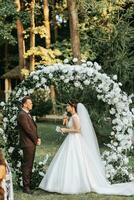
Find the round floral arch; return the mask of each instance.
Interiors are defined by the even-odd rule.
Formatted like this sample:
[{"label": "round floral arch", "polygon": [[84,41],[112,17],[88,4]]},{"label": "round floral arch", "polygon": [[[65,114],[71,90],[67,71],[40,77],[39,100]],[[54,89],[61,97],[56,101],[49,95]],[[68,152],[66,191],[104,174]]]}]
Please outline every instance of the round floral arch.
[{"label": "round floral arch", "polygon": [[[122,84],[117,82],[117,76],[115,75],[111,78],[106,74],[102,72],[101,67],[98,63],[94,63],[87,61],[79,65],[77,64],[73,64],[71,65],[67,63],[61,64],[57,64],[46,66],[38,66],[37,70],[31,73],[29,77],[21,82],[15,89],[11,94],[9,100],[6,104],[2,103],[4,112],[3,125],[4,132],[4,136],[6,140],[6,148],[8,155],[9,160],[17,178],[16,180],[20,183],[21,179],[20,168],[21,155],[21,151],[19,147],[18,132],[16,128],[17,124],[17,116],[19,108],[20,103],[22,99],[25,95],[31,95],[34,90],[41,87],[45,89],[53,83],[60,84],[63,82],[69,84],[73,84],[73,86],[82,90],[86,86],[90,85],[97,93],[97,98],[110,105],[110,109],[109,111],[112,116],[112,132],[110,133],[111,141],[109,144],[107,144],[108,149],[103,152],[102,156],[106,169],[106,175],[108,179],[112,182],[127,181],[134,179],[129,166],[129,159],[128,154],[132,149],[133,122],[134,118],[134,111],[132,108],[130,111],[130,105],[132,102],[131,96],[127,96],[127,94],[120,89]],[[36,163],[33,171],[35,179],[37,184],[40,177],[41,173],[39,173],[46,161],[43,162]]]}]

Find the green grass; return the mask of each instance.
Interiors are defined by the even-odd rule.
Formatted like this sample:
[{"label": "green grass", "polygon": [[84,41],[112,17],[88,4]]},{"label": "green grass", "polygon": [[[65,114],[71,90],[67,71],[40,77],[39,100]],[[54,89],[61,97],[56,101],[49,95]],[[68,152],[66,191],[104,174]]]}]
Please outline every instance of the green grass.
[{"label": "green grass", "polygon": [[[111,196],[105,195],[101,195],[94,193],[83,194],[77,195],[63,195],[55,193],[50,193],[43,191],[39,189],[34,191],[34,194],[32,195],[28,195],[23,193],[21,189],[14,189],[15,195],[15,200],[70,200],[68,199],[75,200],[134,200],[134,197]],[[40,136],[42,140],[42,144],[41,145],[37,147],[36,156],[35,160],[38,161],[42,161],[45,155],[48,154],[52,156],[50,157],[53,157],[63,140],[64,140],[65,136],[63,136],[57,133],[56,132],[55,130],[56,124],[48,123],[38,123],[38,131]],[[101,151],[105,150],[103,149],[105,148],[101,148]],[[132,162],[134,163],[134,159]]]},{"label": "green grass", "polygon": [[44,191],[40,190],[38,190],[34,192],[33,195],[29,195],[25,194],[20,191],[15,192],[15,200],[28,200],[26,199],[31,200],[71,200],[69,199],[74,200],[134,200],[134,197],[130,197],[114,196],[100,195],[93,193],[84,194],[76,195],[62,195],[54,193],[48,193]]}]

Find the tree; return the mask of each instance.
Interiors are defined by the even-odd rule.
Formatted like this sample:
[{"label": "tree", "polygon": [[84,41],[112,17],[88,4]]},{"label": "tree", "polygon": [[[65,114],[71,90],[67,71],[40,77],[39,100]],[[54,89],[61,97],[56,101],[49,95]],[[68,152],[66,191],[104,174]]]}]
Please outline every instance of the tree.
[{"label": "tree", "polygon": [[[34,49],[35,45],[35,31],[34,33],[35,29],[35,21],[34,14],[35,4],[35,0],[31,0],[30,9],[30,18],[31,22],[30,31],[30,49]],[[35,67],[35,59],[34,52],[31,56],[30,54],[30,71],[34,71]]]},{"label": "tree", "polygon": [[[16,25],[17,30],[18,42],[19,59],[20,75],[21,73],[21,69],[24,68],[25,64],[24,53],[25,55],[25,45],[24,36],[23,34],[24,30],[23,25],[20,19],[21,18],[17,18]],[[21,7],[20,0],[16,0],[15,2],[17,9],[18,14],[21,10]]]},{"label": "tree", "polygon": [[82,45],[81,51],[87,53],[87,59],[94,60],[101,64],[106,73],[113,74],[117,74],[119,79],[123,84],[123,89],[130,93],[133,93],[134,89],[133,79],[134,75],[134,50],[133,46],[134,42],[134,14],[133,16],[134,10],[134,0],[114,0],[116,1],[102,0],[97,1],[93,0],[76,0],[79,6],[78,10],[80,26],[80,36]]},{"label": "tree", "polygon": [[46,30],[46,34],[45,38],[46,42],[46,48],[50,48],[51,41],[50,28],[49,15],[49,11],[48,0],[44,0],[43,10],[44,18],[44,25]]},{"label": "tree", "polygon": [[13,2],[9,0],[4,0],[0,1],[0,51],[1,49],[0,58],[0,63],[3,69],[1,71],[0,69],[0,74],[1,76],[1,72],[6,72],[9,70],[9,66],[13,65],[14,62],[15,64],[17,60],[14,54],[13,53],[14,57],[11,57],[11,54],[14,52],[9,51],[10,48],[15,47],[16,43],[16,38],[14,34],[13,36],[13,32],[16,27],[15,23],[16,21],[16,10],[15,6]]},{"label": "tree", "polygon": [[75,0],[71,1],[73,0],[67,0],[68,9],[69,15],[70,29],[71,43],[72,47],[73,55],[74,58],[78,58],[79,61],[81,59],[80,48],[80,40],[78,27],[79,25],[77,10],[76,2]]},{"label": "tree", "polygon": [[56,0],[53,0],[52,5],[52,17],[54,29],[54,42],[56,42],[58,38],[58,27],[56,19]]}]

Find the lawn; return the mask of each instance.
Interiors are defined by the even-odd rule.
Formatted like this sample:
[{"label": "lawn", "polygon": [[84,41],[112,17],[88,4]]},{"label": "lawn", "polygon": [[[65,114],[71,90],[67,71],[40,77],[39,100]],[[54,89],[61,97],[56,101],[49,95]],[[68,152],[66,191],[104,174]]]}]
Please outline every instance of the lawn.
[{"label": "lawn", "polygon": [[[15,193],[15,200],[54,200],[70,200],[68,199],[75,200],[118,200],[134,200],[134,197],[128,197],[116,196],[100,195],[93,193],[84,194],[76,195],[62,195],[55,193],[49,193],[38,189],[34,191],[33,195],[28,195],[23,193],[21,189],[14,189]],[[55,123],[38,123],[38,131],[40,136],[42,140],[42,145],[37,147],[36,156],[35,160],[39,161],[43,160],[44,156],[47,154],[51,155],[52,158],[64,139],[66,137],[56,133],[55,129],[56,125]],[[103,148],[101,148],[101,151],[103,151]]]}]

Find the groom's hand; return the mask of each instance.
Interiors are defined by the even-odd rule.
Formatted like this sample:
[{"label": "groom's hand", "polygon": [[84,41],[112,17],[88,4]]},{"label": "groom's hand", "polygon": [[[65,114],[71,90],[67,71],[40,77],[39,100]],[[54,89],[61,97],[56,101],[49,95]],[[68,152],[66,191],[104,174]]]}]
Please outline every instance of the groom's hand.
[{"label": "groom's hand", "polygon": [[38,138],[37,143],[37,145],[41,145],[41,140],[42,139]]}]

